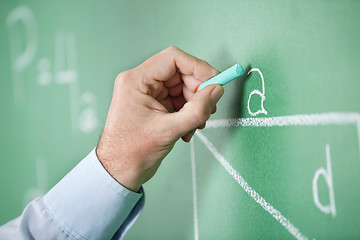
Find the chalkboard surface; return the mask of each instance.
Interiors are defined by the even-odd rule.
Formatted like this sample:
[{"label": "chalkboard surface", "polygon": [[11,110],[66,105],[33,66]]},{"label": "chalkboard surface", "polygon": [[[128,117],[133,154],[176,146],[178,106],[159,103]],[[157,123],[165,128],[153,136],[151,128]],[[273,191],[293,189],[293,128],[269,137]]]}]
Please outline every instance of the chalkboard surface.
[{"label": "chalkboard surface", "polygon": [[359,71],[360,61],[360,1],[354,1],[193,1],[67,1],[1,1],[0,6],[1,111],[0,166],[0,225],[17,216],[30,200],[46,192],[95,147],[102,130],[112,93],[113,81],[119,72],[136,66],[153,54],[171,45],[175,45],[192,54],[209,62],[221,71],[238,62],[245,68],[244,75],[225,86],[225,95],[218,105],[218,112],[208,121],[207,128],[199,132],[190,144],[178,143],[163,163],[154,179],[145,184],[146,204],[143,213],[125,239],[360,239],[360,103],[359,99],[360,85]]}]

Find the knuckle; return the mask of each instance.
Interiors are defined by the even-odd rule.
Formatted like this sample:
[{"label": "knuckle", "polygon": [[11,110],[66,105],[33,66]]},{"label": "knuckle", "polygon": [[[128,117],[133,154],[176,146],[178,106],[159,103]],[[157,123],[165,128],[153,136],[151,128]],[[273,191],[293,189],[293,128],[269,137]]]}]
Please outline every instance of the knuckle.
[{"label": "knuckle", "polygon": [[118,74],[118,75],[116,79],[123,80],[129,77],[130,73],[130,70],[125,70],[127,71],[124,71]]},{"label": "knuckle", "polygon": [[176,52],[180,50],[179,48],[173,45],[170,46],[166,49],[170,52]]},{"label": "knuckle", "polygon": [[201,59],[197,59],[197,63],[203,65],[208,65],[208,64],[205,60]]},{"label": "knuckle", "polygon": [[121,85],[119,86],[126,84],[124,83],[128,81],[128,80],[132,78],[132,74],[131,70],[128,70],[124,71],[118,74],[118,75],[115,80],[115,87],[119,85]]},{"label": "knuckle", "polygon": [[126,71],[119,73],[116,78],[115,81],[115,83],[123,81],[126,75]]}]

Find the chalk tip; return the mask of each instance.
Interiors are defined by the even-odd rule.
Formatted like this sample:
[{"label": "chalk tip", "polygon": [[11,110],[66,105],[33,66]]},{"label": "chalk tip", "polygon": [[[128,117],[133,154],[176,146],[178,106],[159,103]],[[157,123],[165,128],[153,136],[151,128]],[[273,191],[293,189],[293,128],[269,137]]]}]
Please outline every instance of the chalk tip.
[{"label": "chalk tip", "polygon": [[239,64],[235,64],[235,70],[236,72],[239,76],[242,75],[244,71],[243,67]]}]

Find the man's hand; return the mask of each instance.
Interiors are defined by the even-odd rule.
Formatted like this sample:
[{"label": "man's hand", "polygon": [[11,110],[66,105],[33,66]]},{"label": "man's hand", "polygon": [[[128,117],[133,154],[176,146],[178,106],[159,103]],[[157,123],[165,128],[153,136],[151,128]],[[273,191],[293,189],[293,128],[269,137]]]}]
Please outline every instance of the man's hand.
[{"label": "man's hand", "polygon": [[195,57],[175,47],[169,47],[150,58],[136,68],[120,73],[115,81],[113,96],[104,130],[96,151],[99,160],[110,174],[123,186],[133,191],[137,192],[143,183],[149,180],[156,172],[163,159],[171,150],[177,140],[181,138],[186,142],[190,141],[196,130],[203,128],[210,115],[216,111],[216,104],[223,94],[224,90],[220,85],[211,85],[199,91],[197,89],[201,83],[219,73],[206,62]]}]

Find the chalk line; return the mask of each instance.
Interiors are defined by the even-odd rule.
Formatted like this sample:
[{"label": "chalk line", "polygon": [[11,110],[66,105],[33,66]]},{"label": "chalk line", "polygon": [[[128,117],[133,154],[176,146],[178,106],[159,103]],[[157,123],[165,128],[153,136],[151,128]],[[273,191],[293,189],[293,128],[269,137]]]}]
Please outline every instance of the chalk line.
[{"label": "chalk line", "polygon": [[358,138],[359,150],[359,154],[360,152],[360,119],[358,119],[357,124]]},{"label": "chalk line", "polygon": [[301,115],[280,116],[276,117],[256,118],[236,118],[213,120],[208,120],[205,128],[237,127],[239,126],[246,127],[262,127],[285,126],[307,126],[330,125],[342,125],[355,124],[357,128],[358,140],[358,150],[360,155],[360,113],[352,112],[332,112],[328,113],[313,114]]},{"label": "chalk line", "polygon": [[306,236],[301,233],[299,229],[294,226],[291,222],[269,203],[262,197],[252,188],[249,185],[244,179],[231,165],[217,150],[213,145],[202,133],[196,132],[196,135],[204,144],[213,155],[220,163],[225,169],[240,185],[251,198],[270,214],[292,235],[297,239],[303,240],[308,239]]},{"label": "chalk line", "polygon": [[197,202],[197,194],[196,173],[195,158],[194,141],[191,141],[190,144],[191,160],[192,174],[192,178],[193,196],[193,209],[194,227],[194,240],[198,240],[199,239],[198,228],[198,221]]},{"label": "chalk line", "polygon": [[256,127],[288,126],[305,126],[328,125],[336,125],[355,124],[360,122],[360,113],[349,112],[349,113],[332,112],[328,113],[315,114],[301,115],[280,116],[276,117],[256,118],[236,118],[226,119],[212,120],[208,120],[206,128],[232,127],[236,127],[240,126],[247,127],[251,126]]}]

